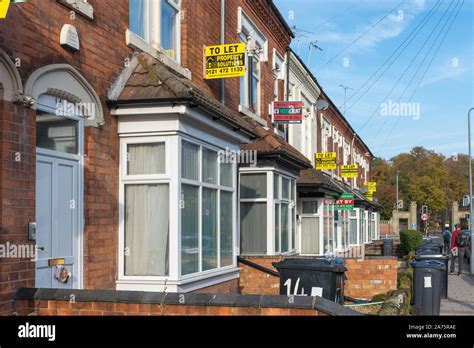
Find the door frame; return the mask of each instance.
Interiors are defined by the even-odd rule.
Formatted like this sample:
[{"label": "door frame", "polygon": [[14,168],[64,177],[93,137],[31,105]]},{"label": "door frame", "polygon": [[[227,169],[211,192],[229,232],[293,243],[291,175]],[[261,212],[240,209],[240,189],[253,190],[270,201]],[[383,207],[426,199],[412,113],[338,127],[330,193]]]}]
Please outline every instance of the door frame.
[{"label": "door frame", "polygon": [[[36,147],[36,155],[60,158],[70,160],[74,160],[78,162],[78,172],[77,197],[76,208],[78,212],[77,219],[77,244],[75,248],[77,263],[77,287],[72,286],[81,290],[84,286],[84,228],[84,143],[85,125],[84,118],[76,115],[62,115],[63,117],[78,121],[78,125],[77,144],[78,154],[74,155]],[[41,96],[48,97],[49,101],[56,97],[44,94],[46,95],[41,95],[36,104],[36,110],[41,110],[56,113],[56,108],[43,104],[39,103]],[[37,198],[35,195],[35,204],[37,204]],[[35,157],[35,169],[36,167],[37,160]],[[35,278],[36,276],[36,264],[35,266]],[[35,186],[36,184],[36,173],[35,175]],[[35,257],[38,255],[35,251]]]}]

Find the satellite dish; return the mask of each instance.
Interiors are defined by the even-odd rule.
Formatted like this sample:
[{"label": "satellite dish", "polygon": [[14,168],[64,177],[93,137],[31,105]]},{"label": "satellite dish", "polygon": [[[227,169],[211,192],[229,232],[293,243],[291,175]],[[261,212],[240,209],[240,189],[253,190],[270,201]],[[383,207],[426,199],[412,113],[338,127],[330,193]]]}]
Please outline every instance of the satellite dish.
[{"label": "satellite dish", "polygon": [[318,110],[323,110],[323,111],[328,109],[329,105],[327,101],[323,100],[320,99],[316,101],[315,105]]}]

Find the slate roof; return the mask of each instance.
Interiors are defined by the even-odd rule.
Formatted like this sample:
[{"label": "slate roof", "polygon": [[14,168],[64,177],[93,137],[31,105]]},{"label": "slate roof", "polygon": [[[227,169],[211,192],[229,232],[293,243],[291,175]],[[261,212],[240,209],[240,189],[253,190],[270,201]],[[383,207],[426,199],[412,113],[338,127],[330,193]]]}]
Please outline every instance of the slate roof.
[{"label": "slate roof", "polygon": [[213,97],[207,94],[200,89],[191,81],[186,78],[179,75],[157,59],[146,53],[140,53],[135,57],[138,63],[115,100],[110,100],[109,104],[113,105],[148,104],[170,103],[175,104],[187,104],[204,109],[216,119],[220,119],[234,127],[235,130],[243,130],[252,136],[256,138],[255,127],[252,123],[248,122],[237,112],[227,107]]}]

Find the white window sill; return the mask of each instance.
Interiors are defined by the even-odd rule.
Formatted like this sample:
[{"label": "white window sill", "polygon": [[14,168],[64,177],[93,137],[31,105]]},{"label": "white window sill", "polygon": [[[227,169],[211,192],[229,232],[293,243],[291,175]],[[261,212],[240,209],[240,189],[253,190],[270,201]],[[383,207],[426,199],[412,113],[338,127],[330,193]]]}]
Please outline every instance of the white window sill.
[{"label": "white window sill", "polygon": [[214,272],[207,275],[198,274],[194,277],[189,279],[173,280],[169,278],[157,279],[153,279],[155,277],[150,277],[151,279],[147,279],[147,277],[140,277],[140,279],[130,279],[126,277],[120,277],[116,282],[116,290],[141,291],[168,292],[189,292],[208,287],[235,279],[239,278],[240,268],[233,267],[226,270]]},{"label": "white window sill", "polygon": [[263,119],[258,115],[245,106],[239,105],[239,112],[249,117],[250,117],[259,123],[263,126],[268,126],[267,121]]},{"label": "white window sill", "polygon": [[90,20],[94,20],[94,11],[92,5],[85,1],[81,0],[58,0],[58,2],[62,4]]},{"label": "white window sill", "polygon": [[136,50],[150,54],[153,57],[159,60],[164,64],[170,68],[184,77],[190,80],[192,79],[192,75],[190,70],[186,68],[181,67],[178,62],[177,62],[161,51],[144,40],[134,33],[127,29],[126,32],[126,44],[130,47]]}]

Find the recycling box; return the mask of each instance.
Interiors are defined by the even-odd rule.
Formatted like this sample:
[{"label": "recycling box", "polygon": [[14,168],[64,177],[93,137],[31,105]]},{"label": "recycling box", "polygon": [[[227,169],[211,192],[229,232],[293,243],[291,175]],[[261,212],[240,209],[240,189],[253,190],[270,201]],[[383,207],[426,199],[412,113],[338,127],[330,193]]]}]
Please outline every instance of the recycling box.
[{"label": "recycling box", "polygon": [[428,260],[424,261],[412,262],[411,265],[414,269],[414,303],[413,305],[418,315],[439,315],[440,311],[441,297],[443,274],[446,268],[443,262],[439,261]]},{"label": "recycling box", "polygon": [[319,258],[311,258],[303,259],[289,258],[273,264],[280,274],[280,294],[289,296],[296,295],[319,296],[337,303],[344,304],[344,284],[346,267],[342,264]]}]

